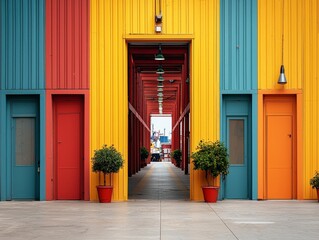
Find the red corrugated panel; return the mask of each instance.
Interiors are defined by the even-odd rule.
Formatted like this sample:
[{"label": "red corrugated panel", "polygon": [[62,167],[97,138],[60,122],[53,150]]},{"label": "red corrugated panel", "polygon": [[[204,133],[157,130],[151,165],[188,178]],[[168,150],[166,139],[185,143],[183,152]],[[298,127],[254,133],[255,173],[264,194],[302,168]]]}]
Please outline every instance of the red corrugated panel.
[{"label": "red corrugated panel", "polygon": [[89,0],[75,0],[71,1],[67,0],[46,0],[46,89],[89,89],[89,4]]}]

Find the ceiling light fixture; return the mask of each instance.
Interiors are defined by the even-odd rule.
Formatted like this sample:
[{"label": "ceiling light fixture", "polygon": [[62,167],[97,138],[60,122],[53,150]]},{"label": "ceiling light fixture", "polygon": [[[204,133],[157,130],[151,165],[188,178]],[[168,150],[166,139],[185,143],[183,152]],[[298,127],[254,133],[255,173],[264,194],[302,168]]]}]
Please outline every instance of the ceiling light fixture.
[{"label": "ceiling light fixture", "polygon": [[159,77],[157,79],[158,82],[163,82],[164,81],[164,77],[163,79],[162,75],[159,75]]},{"label": "ceiling light fixture", "polygon": [[159,46],[159,50],[157,54],[155,56],[155,60],[161,61],[165,60],[163,53],[162,55],[161,43]]},{"label": "ceiling light fixture", "polygon": [[156,71],[156,74],[164,74],[165,72],[163,68],[162,69],[162,65],[159,65],[159,66]]}]

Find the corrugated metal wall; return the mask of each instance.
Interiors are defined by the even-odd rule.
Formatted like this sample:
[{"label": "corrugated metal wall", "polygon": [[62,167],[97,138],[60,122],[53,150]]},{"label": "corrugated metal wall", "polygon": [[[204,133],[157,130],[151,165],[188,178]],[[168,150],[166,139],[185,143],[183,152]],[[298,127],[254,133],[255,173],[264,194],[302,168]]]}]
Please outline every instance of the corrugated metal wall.
[{"label": "corrugated metal wall", "polygon": [[89,0],[79,0],[75,1],[61,0],[47,0],[46,3],[46,89],[89,89],[89,74],[88,70],[89,54]]},{"label": "corrugated metal wall", "polygon": [[[282,62],[282,47],[283,45],[285,71],[288,83],[284,87],[286,89],[301,89],[303,80],[302,71],[303,61],[302,54],[303,42],[302,27],[303,17],[302,10],[305,1],[295,0],[258,0],[258,89],[264,90],[277,89],[283,88],[283,86],[276,83],[278,79]],[[282,44],[282,34],[284,37],[284,44]]]},{"label": "corrugated metal wall", "polygon": [[316,198],[315,190],[312,190],[309,184],[309,180],[313,177],[315,170],[319,170],[319,126],[318,127],[319,119],[319,67],[319,4],[318,0],[306,0],[302,6],[304,10],[302,24],[302,37],[303,53],[301,66],[303,70],[302,78],[303,82],[304,102],[304,174],[304,198]]},{"label": "corrugated metal wall", "polygon": [[0,51],[1,55],[0,66],[0,88],[3,90],[31,90],[44,89],[44,5],[44,0],[33,1],[15,0],[1,0],[0,4],[1,38]]},{"label": "corrugated metal wall", "polygon": [[[188,39],[191,43],[191,107],[191,139],[192,151],[201,139],[215,139],[219,137],[219,109],[219,1],[182,0],[178,1],[162,0],[163,28],[163,34],[155,34],[154,28],[155,24],[155,1],[137,1],[133,0],[113,1],[92,0],[91,5],[90,64],[91,94],[91,154],[104,143],[113,144],[124,156],[127,161],[128,106],[127,91],[127,48],[126,41],[150,41],[184,41]],[[114,200],[127,200],[127,162],[124,169],[114,177]],[[204,174],[191,171],[191,199],[202,199],[201,185],[205,180]],[[96,175],[92,175],[91,182],[91,199],[97,199],[95,187],[98,181]],[[159,1],[157,1],[157,9],[159,9]]]},{"label": "corrugated metal wall", "polygon": [[257,0],[245,0],[239,1],[225,0],[221,2],[221,52],[220,56],[221,62],[221,91],[234,91],[238,92],[243,91],[247,93],[246,91],[257,90]]},{"label": "corrugated metal wall", "polygon": [[[127,200],[127,182],[128,180],[127,167],[128,118],[128,92],[127,88],[128,82],[127,77],[127,50],[125,42],[123,38],[124,26],[126,20],[125,11],[126,8],[125,1],[117,1],[91,0],[90,29],[90,70],[91,92],[91,110],[90,114],[91,118],[91,125],[90,129],[91,135],[91,157],[93,154],[93,150],[101,147],[104,143],[109,145],[113,144],[122,154],[125,160],[125,167],[117,174],[113,175],[113,183],[114,187],[113,200]],[[95,187],[98,183],[97,175],[93,174],[91,178],[91,199],[97,199],[96,189]],[[130,18],[133,23],[135,21]]]},{"label": "corrugated metal wall", "polygon": [[[162,33],[165,34],[193,34],[194,30],[194,7],[196,0],[162,0],[161,7],[161,11],[163,16]],[[152,1],[148,0],[124,0],[123,3],[125,6],[125,15],[130,17],[125,18],[125,34],[154,34],[154,25],[155,11],[158,16],[160,13],[160,0],[154,0]]]},{"label": "corrugated metal wall", "polygon": [[[191,99],[190,105],[191,127],[190,133],[191,143],[191,152],[193,152],[201,139],[208,140],[215,140],[219,138],[219,128],[220,124],[219,117],[220,113],[219,108],[219,91],[220,87],[219,82],[220,77],[219,68],[220,63],[219,58],[220,54],[219,49],[220,9],[219,1],[215,0],[213,1],[208,0],[204,1],[194,1],[194,34],[193,49],[191,61],[191,72],[193,72],[191,79],[190,99]],[[197,171],[193,171],[191,166],[190,176],[191,188],[191,200],[197,200],[202,199],[202,193],[201,186],[206,183],[204,174]]]}]

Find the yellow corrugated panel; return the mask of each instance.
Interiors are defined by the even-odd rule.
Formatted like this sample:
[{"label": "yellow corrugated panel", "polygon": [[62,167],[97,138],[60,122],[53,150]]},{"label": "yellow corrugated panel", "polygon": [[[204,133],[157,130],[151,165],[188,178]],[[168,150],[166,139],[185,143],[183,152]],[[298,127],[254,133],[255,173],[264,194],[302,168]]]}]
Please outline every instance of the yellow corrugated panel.
[{"label": "yellow corrugated panel", "polygon": [[305,131],[304,136],[304,197],[307,199],[311,198],[312,199],[316,198],[315,190],[312,190],[309,184],[309,179],[314,176],[315,170],[319,170],[319,115],[319,69],[318,71],[319,62],[319,4],[318,0],[308,0],[304,2],[304,15],[303,22],[304,22],[302,34],[303,35],[302,39],[304,47],[304,55],[302,64],[302,68],[304,69],[303,79],[304,93],[304,107],[305,111],[304,116],[304,127]]},{"label": "yellow corrugated panel", "polygon": [[[296,0],[258,0],[258,89],[262,90],[283,89],[301,89],[303,80],[302,73],[302,46],[302,22],[303,21],[302,6],[304,1]],[[284,86],[277,84],[278,79],[282,62],[282,51],[284,56],[283,62],[285,67],[285,71],[288,83]],[[284,40],[282,45],[282,35]]]},{"label": "yellow corrugated panel", "polygon": [[[161,34],[156,34],[154,30],[155,24],[155,12],[159,13],[159,1],[156,2],[156,12],[155,8],[155,1],[143,0],[111,0],[107,1],[101,0],[91,0],[90,54],[91,124],[91,154],[104,143],[113,144],[122,152],[126,161],[124,169],[114,176],[114,200],[127,200],[128,191],[127,159],[128,123],[128,99],[127,92],[128,84],[127,61],[127,42],[134,41],[144,42],[149,41],[190,41],[191,101],[191,151],[194,151],[196,146],[201,139],[216,140],[219,136],[219,0],[162,0],[163,30]],[[202,199],[201,186],[204,182],[204,173],[195,172],[191,168],[191,199],[196,200]],[[98,182],[97,174],[91,174],[91,199],[96,201],[97,197],[95,187]]]},{"label": "yellow corrugated panel", "polygon": [[[193,34],[194,24],[194,3],[197,0],[161,0],[161,10],[163,18],[162,29],[162,33],[158,34],[160,39],[160,34]],[[123,9],[125,9],[125,24],[125,34],[154,34],[155,28],[155,16],[160,14],[160,0],[149,1],[151,0],[124,0],[125,6]]]},{"label": "yellow corrugated panel", "polygon": [[[191,80],[191,149],[194,151],[200,140],[216,140],[219,136],[219,1],[196,1],[195,11],[194,15],[195,35],[193,47],[193,51],[194,55],[192,59],[193,78]],[[204,174],[197,171],[191,171],[190,178],[191,176],[191,199],[196,200],[202,199],[202,194],[201,185],[205,185],[205,178]]]},{"label": "yellow corrugated panel", "polygon": [[[91,3],[91,11],[90,18],[91,22],[90,37],[90,72],[91,104],[91,134],[90,138],[91,142],[91,157],[93,154],[94,149],[100,148],[104,143],[115,146],[122,154],[126,162],[125,167],[117,174],[113,175],[113,183],[114,187],[113,200],[127,200],[127,140],[128,142],[127,123],[128,119],[127,114],[128,110],[127,99],[127,64],[126,59],[125,41],[123,40],[124,24],[122,20],[124,18],[123,5],[123,1],[102,1],[93,0]],[[95,186],[98,185],[98,174],[91,174],[91,199],[96,201],[97,197]]]}]

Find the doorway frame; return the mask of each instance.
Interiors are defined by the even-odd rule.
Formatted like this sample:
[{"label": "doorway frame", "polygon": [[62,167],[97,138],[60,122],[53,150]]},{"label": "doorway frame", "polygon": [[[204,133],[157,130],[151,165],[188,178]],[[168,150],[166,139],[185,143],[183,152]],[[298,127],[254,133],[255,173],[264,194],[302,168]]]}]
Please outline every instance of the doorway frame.
[{"label": "doorway frame", "polygon": [[[190,34],[183,35],[176,35],[164,36],[164,35],[159,38],[155,35],[156,36],[150,35],[124,35],[125,43],[125,55],[126,55],[125,59],[126,69],[128,69],[129,65],[129,57],[128,59],[129,45],[132,44],[137,44],[141,45],[145,44],[172,43],[176,44],[180,43],[183,44],[187,43],[188,47],[188,70],[190,79],[193,79],[193,57],[194,35]],[[185,110],[186,112],[182,113],[183,118],[178,120],[177,124],[179,124],[184,118],[187,113],[188,117],[188,120],[191,124],[193,114],[190,114],[191,108],[192,88],[192,84],[190,81],[189,92],[189,103]],[[199,183],[195,180],[193,180],[194,176],[192,168],[188,174],[190,179],[189,192],[190,196],[189,197],[192,201],[194,193],[195,186]],[[192,126],[193,125],[189,124],[189,128],[188,141],[189,142],[188,151],[192,148],[191,141]],[[129,180],[129,174],[125,174],[127,175],[125,185],[127,198],[124,200],[128,200],[129,190],[128,182]],[[129,137],[130,120],[127,123],[127,140]],[[129,74],[127,70],[126,74],[127,78],[126,81],[128,87],[129,78]],[[128,110],[130,105],[129,100],[127,96],[127,100]],[[129,163],[126,164],[127,172],[129,167]],[[126,152],[128,152],[128,144],[126,147]],[[130,110],[127,111],[130,112]]]},{"label": "doorway frame", "polygon": [[[254,199],[254,176],[256,171],[255,167],[256,165],[254,160],[254,153],[255,145],[253,144],[253,140],[255,132],[253,129],[254,124],[254,120],[253,116],[254,116],[253,100],[255,99],[253,94],[222,94],[221,99],[221,105],[222,103],[221,112],[221,141],[229,141],[228,135],[229,127],[228,129],[229,119],[246,119],[245,123],[247,136],[246,135],[247,144],[246,148],[247,152],[247,170],[249,173],[248,186],[247,184],[248,198],[246,198],[250,200]],[[248,114],[236,113],[227,114],[227,108],[228,106],[227,101],[245,101],[248,107]],[[226,199],[226,187],[227,175],[225,180],[221,179],[221,188],[220,199]],[[226,144],[228,147],[228,142]]]},{"label": "doorway frame", "polygon": [[4,112],[4,117],[0,121],[1,128],[4,134],[2,134],[0,139],[2,150],[0,153],[1,159],[4,161],[0,161],[0,171],[1,179],[0,181],[1,185],[0,189],[1,191],[0,195],[1,201],[5,200],[9,200],[10,195],[7,194],[7,182],[9,181],[8,177],[7,168],[7,162],[8,154],[11,155],[10,150],[7,145],[8,134],[12,134],[8,132],[7,124],[9,124],[8,120],[10,117],[8,113],[10,112],[9,106],[11,101],[15,101],[17,99],[26,98],[30,99],[31,98],[36,99],[38,107],[38,116],[39,124],[38,128],[39,132],[39,141],[38,145],[40,166],[40,171],[38,191],[39,193],[37,200],[45,200],[45,170],[45,160],[44,162],[45,154],[45,142],[44,113],[44,92],[35,90],[33,91],[27,90],[23,91],[19,90],[13,91],[5,90],[0,96],[0,107],[3,114]]},{"label": "doorway frame", "polygon": [[296,147],[295,151],[296,153],[295,157],[296,165],[296,199],[303,199],[303,150],[302,146],[303,140],[302,114],[303,110],[302,102],[303,96],[301,90],[287,90],[282,89],[278,90],[264,90],[258,91],[258,150],[258,199],[262,200],[267,198],[265,192],[267,185],[265,176],[266,166],[266,157],[265,134],[264,130],[266,126],[264,120],[265,109],[264,108],[264,101],[265,97],[270,96],[276,97],[277,96],[285,96],[289,95],[295,97],[295,105],[296,127],[296,141],[295,145]]},{"label": "doorway frame", "polygon": [[69,101],[76,102],[76,104],[80,104],[81,111],[80,114],[80,142],[81,140],[80,147],[80,159],[78,159],[80,164],[80,184],[79,182],[80,187],[80,191],[81,191],[79,200],[84,200],[84,170],[85,166],[84,155],[84,96],[79,94],[79,95],[74,94],[72,95],[52,95],[53,111],[53,174],[55,181],[53,182],[54,188],[53,193],[53,197],[55,200],[59,200],[58,197],[59,188],[58,187],[58,159],[57,155],[58,155],[57,149],[58,123],[58,109],[62,102]]},{"label": "doorway frame", "polygon": [[46,154],[45,158],[46,166],[45,170],[46,174],[46,179],[45,183],[46,187],[46,200],[54,200],[54,179],[53,142],[53,97],[63,95],[67,96],[78,95],[83,97],[83,109],[84,119],[83,117],[84,124],[83,141],[84,147],[83,151],[84,157],[84,169],[83,167],[84,174],[83,178],[84,190],[84,200],[86,201],[90,200],[90,166],[91,162],[90,151],[90,114],[90,94],[89,90],[47,90],[46,93],[46,101],[45,99],[46,109],[45,113],[46,119],[45,123],[46,135],[46,139],[45,143],[46,149]]}]

